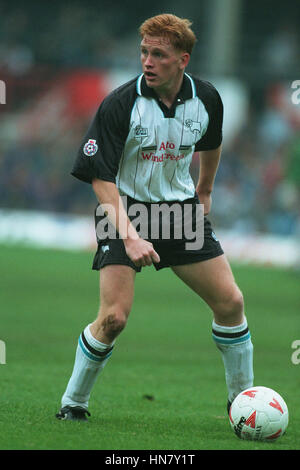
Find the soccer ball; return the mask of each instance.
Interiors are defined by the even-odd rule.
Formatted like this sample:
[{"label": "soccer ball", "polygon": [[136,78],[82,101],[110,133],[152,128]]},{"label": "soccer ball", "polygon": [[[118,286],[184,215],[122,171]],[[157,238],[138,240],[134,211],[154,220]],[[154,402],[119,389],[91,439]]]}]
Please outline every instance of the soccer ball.
[{"label": "soccer ball", "polygon": [[288,409],[286,404],[282,397],[276,392],[269,388],[261,386],[255,386],[247,389],[240,393],[234,400],[230,408],[229,415],[230,424],[235,433],[239,438],[247,440],[255,440],[269,442],[273,442],[283,435],[288,425]]}]

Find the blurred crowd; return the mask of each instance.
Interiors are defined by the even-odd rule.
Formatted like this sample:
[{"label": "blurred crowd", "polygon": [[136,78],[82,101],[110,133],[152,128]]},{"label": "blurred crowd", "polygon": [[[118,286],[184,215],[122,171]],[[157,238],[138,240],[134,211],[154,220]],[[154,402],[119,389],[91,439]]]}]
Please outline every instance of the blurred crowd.
[{"label": "blurred crowd", "polygon": [[214,201],[212,213],[218,225],[224,228],[246,233],[258,232],[275,234],[284,236],[295,235],[300,236],[300,124],[299,115],[294,122],[292,115],[286,114],[273,103],[267,103],[263,111],[256,115],[248,117],[246,124],[228,147],[225,146],[215,184]]},{"label": "blurred crowd", "polygon": [[[132,1],[115,1],[112,7],[110,0],[89,0],[85,1],[75,0],[45,0],[41,2],[34,0],[27,0],[26,4],[17,0],[11,6],[7,0],[3,0],[0,4],[0,62],[16,75],[26,73],[33,65],[50,64],[57,67],[74,67],[82,66],[103,68],[118,66],[130,66],[135,58],[135,52],[131,46],[131,41],[135,39],[139,24],[144,20],[143,5]],[[161,2],[157,0],[152,0],[150,13],[155,14]]]},{"label": "blurred crowd", "polygon": [[[79,3],[29,2],[26,9],[16,6],[12,13],[6,15],[6,6],[0,5],[0,77],[7,84],[7,105],[0,105],[0,206],[6,208],[41,210],[90,215],[97,203],[91,189],[69,175],[84,133],[99,102],[95,99],[94,108],[66,112],[59,85],[49,97],[48,86],[61,83],[70,69],[101,71],[125,67],[135,72],[138,68],[136,49],[136,28],[144,18],[143,8],[137,4],[121,2],[117,12],[118,17],[126,17],[128,34],[123,34],[121,21],[115,21],[116,9],[108,8],[109,2],[103,1],[102,7],[107,7],[105,15],[94,15],[95,10],[86,8]],[[266,37],[256,55],[256,62],[247,61],[247,76],[240,70],[240,79],[249,87],[250,101],[246,123],[224,148],[213,195],[212,218],[217,227],[248,232],[256,231],[288,236],[300,233],[300,105],[292,102],[291,81],[298,79],[297,53],[299,38],[293,28],[286,30],[286,23]],[[191,169],[193,178],[197,180],[198,162],[195,156]],[[148,16],[157,12],[159,3],[153,1],[153,11],[147,11]],[[263,71],[253,80],[258,63]]]}]

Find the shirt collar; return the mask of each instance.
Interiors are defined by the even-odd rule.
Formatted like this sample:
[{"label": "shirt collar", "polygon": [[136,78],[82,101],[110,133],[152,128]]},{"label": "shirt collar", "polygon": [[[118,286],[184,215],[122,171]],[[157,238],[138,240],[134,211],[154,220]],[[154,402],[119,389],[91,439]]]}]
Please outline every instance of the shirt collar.
[{"label": "shirt collar", "polygon": [[[177,95],[176,99],[178,103],[183,102],[196,96],[195,85],[193,80],[191,76],[185,73],[183,77],[182,87]],[[144,74],[141,74],[137,80],[137,92],[140,96],[151,97],[157,99],[159,98],[153,89],[147,86]]]}]

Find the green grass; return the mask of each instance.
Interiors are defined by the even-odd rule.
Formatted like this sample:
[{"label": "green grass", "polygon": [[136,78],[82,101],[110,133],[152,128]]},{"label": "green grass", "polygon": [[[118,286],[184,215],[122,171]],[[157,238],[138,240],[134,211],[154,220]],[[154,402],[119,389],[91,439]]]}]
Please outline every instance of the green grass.
[{"label": "green grass", "polygon": [[[300,449],[300,409],[299,404],[300,366],[291,363],[291,343],[300,337],[299,304],[299,274],[285,270],[244,266],[233,266],[235,277],[245,296],[247,315],[255,350],[255,384],[272,387],[286,399],[290,413],[290,423],[286,434],[275,443],[269,444],[239,440],[231,431],[226,411],[226,391],[222,359],[211,338],[211,315],[206,305],[167,269],[157,273],[153,268],[146,268],[137,278],[134,306],[126,328],[118,340],[112,358],[94,387],[90,402],[91,417],[88,423],[59,422],[54,417],[72,369],[77,339],[83,328],[94,319],[98,308],[98,274],[90,269],[93,254],[34,249],[1,245],[0,249],[1,271],[1,322],[0,339],[6,342],[6,365],[0,365],[1,395],[0,419],[1,429],[0,450],[102,449],[107,450],[185,450],[274,449],[279,450]],[[145,399],[145,395],[154,396],[153,400]]]}]

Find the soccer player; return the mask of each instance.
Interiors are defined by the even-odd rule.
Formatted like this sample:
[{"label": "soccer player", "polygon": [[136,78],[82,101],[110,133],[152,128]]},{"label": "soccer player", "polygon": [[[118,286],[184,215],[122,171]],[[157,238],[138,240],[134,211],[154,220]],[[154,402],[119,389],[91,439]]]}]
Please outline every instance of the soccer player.
[{"label": "soccer player", "polygon": [[[93,385],[112,354],[116,339],[125,327],[133,302],[135,276],[146,266],[154,265],[157,270],[168,267],[207,303],[212,312],[212,335],[224,361],[229,407],[236,394],[253,385],[252,344],[244,310],[243,296],[235,281],[227,259],[207,217],[210,211],[213,186],[221,155],[223,108],[221,99],[214,86],[185,72],[196,40],[189,21],[170,14],[161,14],[146,20],[140,27],[142,74],[110,93],[102,102],[80,148],[72,173],[78,179],[91,184],[99,202],[95,215],[96,228],[102,227],[105,218],[116,231],[107,230],[108,236],[103,236],[103,230],[97,230],[98,247],[92,268],[100,271],[100,307],[96,319],[84,329],[79,338],[73,371],[62,398],[60,412],[56,415],[58,419],[87,420],[89,399]],[[131,208],[138,202],[149,212],[154,205],[170,207],[174,204],[183,209],[188,205],[192,208],[191,217],[194,228],[198,207],[204,207],[203,244],[188,246],[184,230],[181,238],[173,237],[142,237],[129,214]],[[200,164],[199,179],[195,188],[188,169],[194,152],[199,152]],[[174,218],[169,220],[171,228],[175,226]],[[162,217],[159,225],[161,230],[165,222]],[[149,224],[153,223],[153,218],[149,217]]]}]

